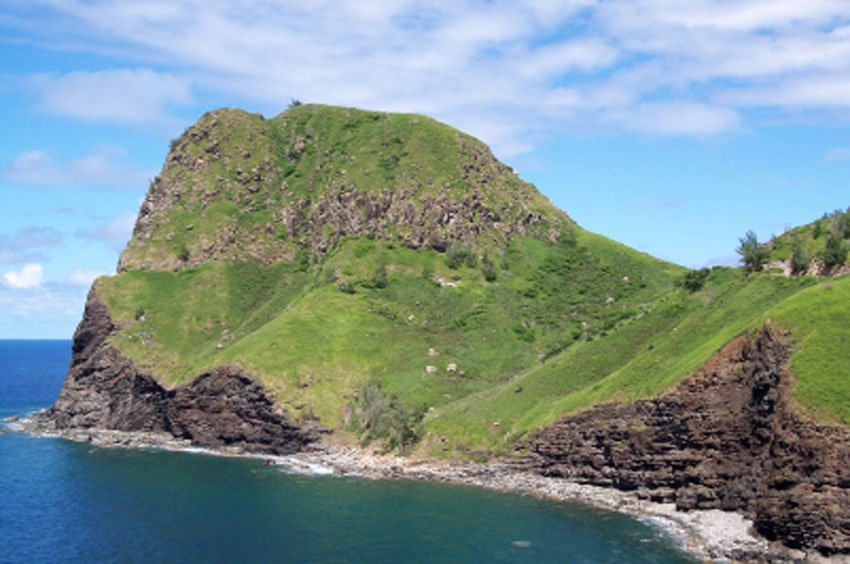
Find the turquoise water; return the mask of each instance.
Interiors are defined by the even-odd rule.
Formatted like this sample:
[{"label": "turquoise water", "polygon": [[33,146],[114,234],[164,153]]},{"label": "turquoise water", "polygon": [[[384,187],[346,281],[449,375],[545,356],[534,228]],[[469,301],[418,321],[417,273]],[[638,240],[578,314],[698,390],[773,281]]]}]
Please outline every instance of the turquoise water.
[{"label": "turquoise water", "polygon": [[[690,562],[689,558],[655,529],[623,515],[570,504],[543,501],[479,489],[408,481],[371,481],[362,479],[291,475],[257,461],[194,454],[98,448],[62,440],[0,434],[0,562],[495,562]],[[49,405],[57,396],[69,357],[69,342],[0,341],[0,417]]]}]

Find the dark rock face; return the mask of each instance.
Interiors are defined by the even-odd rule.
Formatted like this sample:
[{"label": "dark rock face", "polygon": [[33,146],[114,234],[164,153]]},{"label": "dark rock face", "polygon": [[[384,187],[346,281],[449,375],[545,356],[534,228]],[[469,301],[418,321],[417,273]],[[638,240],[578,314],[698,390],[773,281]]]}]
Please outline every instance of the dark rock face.
[{"label": "dark rock face", "polygon": [[115,328],[106,306],[93,288],[89,294],[83,319],[74,335],[72,363],[58,402],[43,415],[58,429],[104,429],[129,431],[164,432],[206,447],[233,446],[252,452],[283,454],[296,452],[317,439],[315,433],[292,420],[279,408],[262,387],[235,367],[220,367],[198,377],[191,384],[171,390],[163,388],[154,378],[139,371],[134,364],[105,341]]},{"label": "dark rock face", "polygon": [[757,530],[769,539],[780,540],[792,548],[815,549],[825,554],[850,553],[850,434],[845,429],[815,424],[795,414],[790,391],[793,378],[786,366],[792,350],[786,336],[766,325],[755,337],[743,336],[729,344],[700,371],[664,397],[626,405],[606,404],[566,418],[535,434],[529,441],[535,469],[546,475],[564,477],[587,483],[638,491],[639,496],[661,502],[675,502],[680,509],[720,509],[741,511],[753,519]]},{"label": "dark rock face", "polygon": [[283,206],[274,216],[287,230],[292,238],[302,234],[305,242],[314,254],[323,254],[339,240],[350,235],[391,240],[397,236],[410,248],[427,248],[444,251],[453,240],[473,245],[477,238],[489,231],[504,244],[516,236],[534,233],[536,228],[543,225],[548,219],[542,213],[530,210],[503,219],[498,212],[489,209],[481,192],[474,191],[462,198],[453,199],[446,196],[418,196],[415,188],[406,188],[378,193],[363,192],[346,186],[338,186],[311,205],[306,199]]}]

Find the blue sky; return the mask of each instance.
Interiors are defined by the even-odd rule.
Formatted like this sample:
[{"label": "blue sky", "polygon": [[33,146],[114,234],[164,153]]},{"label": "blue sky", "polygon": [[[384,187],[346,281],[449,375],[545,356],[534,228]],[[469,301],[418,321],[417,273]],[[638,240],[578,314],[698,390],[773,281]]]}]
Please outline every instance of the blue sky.
[{"label": "blue sky", "polygon": [[592,0],[307,2],[176,0],[6,0],[0,4],[0,282],[0,338],[69,338],[80,317],[84,296],[93,277],[113,272],[149,182],[163,163],[169,141],[210,108],[235,106],[273,116],[292,100],[424,113],[478,136],[582,226],[655,255],[690,267],[734,263],[737,238],[751,228],[763,239],[850,203],[850,5],[844,0],[664,0],[596,1]]}]

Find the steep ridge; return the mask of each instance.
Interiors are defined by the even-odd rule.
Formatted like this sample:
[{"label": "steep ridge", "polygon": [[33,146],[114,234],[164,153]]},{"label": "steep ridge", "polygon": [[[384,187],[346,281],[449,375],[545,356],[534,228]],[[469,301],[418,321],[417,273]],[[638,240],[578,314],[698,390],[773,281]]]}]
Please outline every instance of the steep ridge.
[{"label": "steep ridge", "polygon": [[538,472],[588,483],[637,491],[639,495],[655,501],[675,502],[680,509],[718,509],[742,511],[755,520],[756,529],[770,539],[780,539],[790,546],[818,550],[825,554],[850,552],[850,434],[844,429],[820,425],[797,416],[790,392],[794,379],[787,366],[792,351],[789,337],[767,324],[754,336],[744,335],[731,342],[697,373],[683,381],[673,392],[657,399],[636,401],[630,404],[604,404],[563,419],[532,436],[528,441]]}]

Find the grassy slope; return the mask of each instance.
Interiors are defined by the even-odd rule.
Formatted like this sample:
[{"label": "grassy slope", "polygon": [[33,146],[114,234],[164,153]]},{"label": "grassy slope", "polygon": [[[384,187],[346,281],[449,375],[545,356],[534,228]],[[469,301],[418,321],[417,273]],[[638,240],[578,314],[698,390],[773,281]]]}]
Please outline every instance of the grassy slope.
[{"label": "grassy slope", "polygon": [[[497,271],[496,281],[485,281],[480,263],[449,270],[441,253],[403,248],[390,241],[346,239],[316,265],[297,255],[302,243],[272,217],[272,210],[301,201],[314,202],[328,191],[340,189],[376,192],[408,188],[420,199],[445,195],[462,198],[471,185],[479,186],[489,208],[505,218],[532,210],[557,217],[546,200],[492,159],[483,144],[449,127],[421,116],[303,105],[270,120],[231,109],[210,114],[181,137],[152,193],[160,189],[169,202],[149,238],[134,238],[125,254],[129,257],[178,257],[230,237],[254,258],[295,256],[293,261],[233,264],[233,259],[176,272],[131,271],[97,282],[121,328],[111,341],[166,384],[180,385],[219,363],[237,362],[256,374],[294,412],[340,427],[352,394],[372,379],[407,403],[423,403],[433,408],[427,418],[425,448],[437,453],[482,449],[501,450],[516,438],[563,415],[601,401],[634,399],[664,392],[703,363],[734,336],[769,319],[791,329],[800,348],[791,362],[800,382],[795,392],[803,409],[828,421],[850,421],[849,354],[842,347],[848,319],[848,282],[782,278],[765,274],[745,278],[738,270],[713,270],[705,289],[693,295],[672,287],[683,270],[557,220],[566,235],[555,245],[531,238],[515,238],[506,250],[494,239],[484,244]],[[812,254],[819,250],[812,225],[798,228]],[[774,259],[788,256],[789,236],[774,241]],[[372,280],[381,266],[387,269],[390,285],[380,289]],[[455,287],[439,286],[437,278],[458,283]],[[340,285],[351,285],[355,293],[340,292]],[[458,373],[447,371],[450,362],[458,365]]]},{"label": "grassy slope", "polygon": [[[732,338],[769,320],[791,330],[798,348],[791,363],[799,382],[795,392],[802,408],[822,420],[850,422],[850,390],[846,371],[850,358],[843,341],[850,318],[850,279],[786,278],[765,273],[747,277],[736,269],[714,269],[702,291],[690,294],[671,285],[681,270],[578,229],[575,244],[549,245],[533,239],[518,239],[506,252],[495,282],[486,282],[479,268],[448,269],[444,254],[396,247],[391,243],[352,238],[318,270],[302,271],[292,264],[209,265],[177,273],[131,272],[99,280],[98,286],[123,329],[112,341],[165,382],[183,384],[203,370],[224,362],[238,362],[256,374],[295,412],[340,427],[351,394],[373,379],[407,403],[423,403],[434,408],[427,417],[424,449],[434,454],[504,449],[520,436],[563,415],[602,401],[625,401],[662,393],[697,368]],[[370,281],[379,265],[388,268],[388,287],[376,288]],[[440,287],[433,278],[457,281],[457,287]],[[341,282],[353,283],[353,295],[338,290]],[[447,364],[456,363],[463,374],[447,372]],[[426,374],[428,364],[437,367],[436,373]]]},{"label": "grassy slope", "polygon": [[578,345],[546,363],[531,369],[508,383],[447,406],[431,417],[429,427],[433,436],[443,436],[463,449],[483,445],[499,450],[510,445],[516,438],[565,414],[604,401],[625,401],[654,395],[666,390],[707,361],[710,356],[738,334],[761,323],[769,309],[813,283],[812,279],[789,279],[767,275],[744,278],[741,272],[729,269],[717,269],[711,275],[705,288],[694,295],[679,290],[665,297],[643,315],[626,323],[611,335]]},{"label": "grassy slope", "polygon": [[[680,269],[575,228],[575,234],[554,245],[530,238],[516,238],[503,256],[490,259],[496,264],[497,280],[486,282],[481,264],[450,269],[442,253],[401,248],[391,242],[350,239],[321,265],[301,270],[295,263],[212,265],[176,272],[130,271],[97,283],[121,329],[112,342],[161,380],[173,386],[187,382],[203,370],[225,362],[238,362],[256,374],[289,406],[305,416],[318,416],[328,425],[339,426],[351,395],[373,378],[406,402],[438,407],[499,384],[590,337],[609,333],[647,308],[654,301],[671,290]],[[372,280],[381,265],[388,271],[389,285],[378,289]],[[340,284],[352,284],[353,295],[339,290]],[[454,282],[456,287],[440,286],[435,279]],[[458,365],[457,374],[446,370],[450,362]],[[438,368],[435,373],[425,374],[428,365]]]},{"label": "grassy slope", "polygon": [[850,423],[850,350],[847,333],[850,322],[850,277],[846,276],[825,281],[796,295],[780,304],[767,313],[766,317],[791,330],[797,349],[790,362],[797,380],[794,392],[802,410],[822,421]]},{"label": "grassy slope", "polygon": [[778,236],[772,238],[767,244],[771,260],[787,260],[793,255],[794,241],[799,241],[805,256],[809,259],[819,259],[824,252],[828,236],[831,231],[840,232],[845,240],[845,245],[850,238],[850,208],[846,211],[837,210],[809,224],[795,227]]}]

